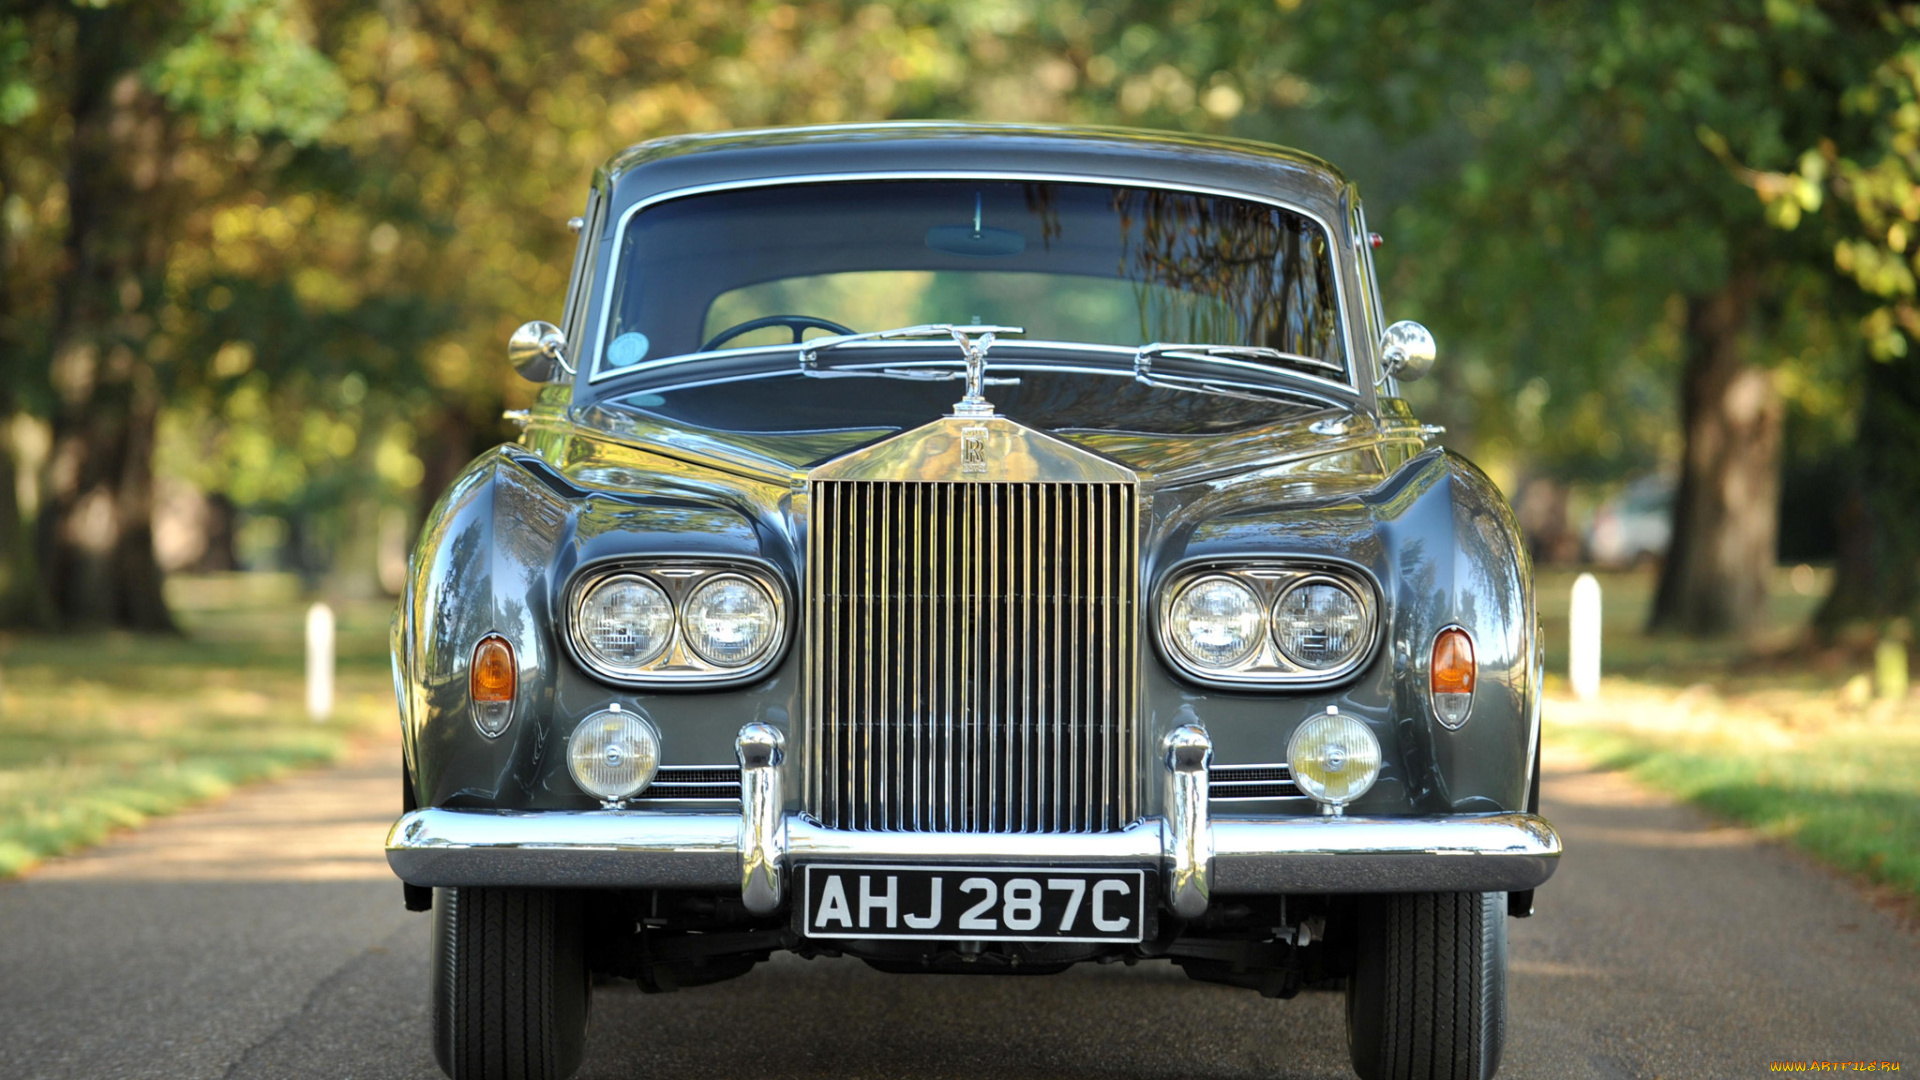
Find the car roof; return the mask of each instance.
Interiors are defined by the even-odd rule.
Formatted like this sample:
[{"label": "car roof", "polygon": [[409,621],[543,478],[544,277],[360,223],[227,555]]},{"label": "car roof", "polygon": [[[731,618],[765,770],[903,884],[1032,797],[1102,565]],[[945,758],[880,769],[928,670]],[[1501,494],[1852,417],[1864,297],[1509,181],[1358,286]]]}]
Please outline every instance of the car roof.
[{"label": "car roof", "polygon": [[614,215],[635,203],[674,192],[743,182],[830,176],[840,178],[907,173],[1030,175],[1198,188],[1259,196],[1297,205],[1340,233],[1348,182],[1332,164],[1299,151],[1241,139],[1103,127],[932,122],[897,122],[766,129],[669,137],[638,144],[610,158],[598,180],[612,190]]}]

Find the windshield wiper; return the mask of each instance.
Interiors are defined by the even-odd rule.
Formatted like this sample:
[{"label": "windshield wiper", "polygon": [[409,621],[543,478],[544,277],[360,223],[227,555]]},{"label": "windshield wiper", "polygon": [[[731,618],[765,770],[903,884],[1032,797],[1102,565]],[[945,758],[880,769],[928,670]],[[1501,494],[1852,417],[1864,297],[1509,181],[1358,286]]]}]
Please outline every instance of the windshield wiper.
[{"label": "windshield wiper", "polygon": [[1338,373],[1345,371],[1341,366],[1318,358],[1302,356],[1263,346],[1157,342],[1141,346],[1134,355],[1133,368],[1134,381],[1143,385],[1248,400],[1267,402],[1292,395],[1277,388],[1267,394],[1250,389],[1229,389],[1203,377],[1152,373],[1152,362],[1158,358],[1166,358],[1203,361],[1224,359],[1263,361]]},{"label": "windshield wiper", "polygon": [[1271,403],[1277,400],[1297,400],[1297,395],[1276,387],[1269,391],[1261,392],[1249,389],[1232,389],[1207,380],[1181,376],[1155,375],[1142,372],[1135,375],[1133,380],[1138,384],[1156,388],[1207,394],[1235,399]]},{"label": "windshield wiper", "polygon": [[1337,363],[1262,346],[1157,342],[1141,346],[1134,355],[1135,376],[1149,375],[1152,361],[1157,358],[1185,359],[1202,361],[1220,359],[1258,361],[1344,375],[1344,368]]},{"label": "windshield wiper", "polygon": [[[923,324],[908,327],[820,338],[801,344],[799,357],[802,373],[814,377],[856,374],[839,372],[823,373],[818,367],[818,356],[823,352],[858,342],[921,339],[949,336],[960,349],[965,362],[966,392],[954,408],[955,416],[991,416],[994,408],[981,396],[987,355],[998,334],[1025,334],[1024,327],[987,325]],[[921,377],[902,373],[897,369],[884,369],[880,377]]]},{"label": "windshield wiper", "polygon": [[[931,382],[964,380],[967,376],[964,372],[892,368],[852,370],[830,369],[803,366],[802,374],[809,378],[828,379],[886,378],[906,381]],[[984,386],[1012,386],[1021,384],[1020,377],[983,377],[980,383]]]},{"label": "windshield wiper", "polygon": [[988,325],[922,324],[906,327],[816,338],[800,344],[802,366],[814,366],[820,353],[858,342],[920,339],[950,337],[961,346],[964,355],[971,356],[977,346],[982,355],[991,345],[995,336],[1001,334],[1025,334],[1023,327]]}]

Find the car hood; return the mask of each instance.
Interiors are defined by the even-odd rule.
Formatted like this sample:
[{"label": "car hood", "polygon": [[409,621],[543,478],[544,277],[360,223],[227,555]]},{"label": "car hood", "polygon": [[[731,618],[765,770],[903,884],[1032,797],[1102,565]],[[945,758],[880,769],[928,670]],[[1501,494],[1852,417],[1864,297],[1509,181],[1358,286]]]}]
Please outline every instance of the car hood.
[{"label": "car hood", "polygon": [[[1147,431],[1073,425],[1025,423],[1018,413],[1005,413],[1007,418],[1109,458],[1135,472],[1151,487],[1163,488],[1251,479],[1301,481],[1301,494],[1372,485],[1421,448],[1432,434],[1391,410],[1383,417],[1341,406],[1312,407],[1275,402],[1265,415],[1250,416],[1224,430],[1192,432]],[[575,421],[592,432],[575,438],[564,470],[578,482],[592,486],[624,487],[619,474],[630,461],[626,447],[784,487],[799,473],[804,473],[861,448],[899,436],[938,417],[915,423],[760,430],[707,426],[638,406],[599,404],[576,414]]]}]

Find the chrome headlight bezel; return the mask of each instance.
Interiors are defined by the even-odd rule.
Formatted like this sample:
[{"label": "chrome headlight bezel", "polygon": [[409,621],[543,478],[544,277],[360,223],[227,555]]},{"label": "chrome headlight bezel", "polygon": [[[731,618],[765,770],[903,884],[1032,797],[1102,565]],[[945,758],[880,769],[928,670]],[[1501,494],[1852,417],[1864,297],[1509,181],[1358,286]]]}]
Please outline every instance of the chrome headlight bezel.
[{"label": "chrome headlight bezel", "polygon": [[[619,686],[657,688],[726,686],[745,683],[763,675],[782,658],[791,635],[791,599],[783,577],[770,566],[754,562],[678,557],[640,558],[628,557],[591,564],[576,572],[565,593],[565,627],[561,637],[571,657],[582,668],[604,682]],[[645,663],[623,666],[607,662],[581,640],[582,606],[591,591],[606,580],[623,576],[642,577],[665,592],[673,611],[669,641],[664,649]],[[710,662],[691,649],[684,623],[687,599],[702,585],[717,578],[742,578],[762,589],[771,598],[774,611],[772,639],[746,663],[734,666]]]},{"label": "chrome headlight bezel", "polygon": [[[1298,689],[1330,686],[1349,679],[1370,662],[1379,649],[1382,621],[1381,591],[1371,575],[1356,566],[1309,560],[1273,559],[1226,561],[1212,560],[1183,564],[1172,569],[1163,580],[1155,602],[1157,638],[1164,661],[1187,678],[1203,684],[1234,689]],[[1206,579],[1228,577],[1251,589],[1259,602],[1263,621],[1260,647],[1246,660],[1230,667],[1212,668],[1195,662],[1177,640],[1172,618],[1175,604],[1184,591]],[[1346,661],[1327,668],[1310,668],[1293,661],[1277,646],[1272,615],[1280,599],[1298,586],[1318,583],[1339,586],[1358,600],[1362,613],[1361,647]]]}]

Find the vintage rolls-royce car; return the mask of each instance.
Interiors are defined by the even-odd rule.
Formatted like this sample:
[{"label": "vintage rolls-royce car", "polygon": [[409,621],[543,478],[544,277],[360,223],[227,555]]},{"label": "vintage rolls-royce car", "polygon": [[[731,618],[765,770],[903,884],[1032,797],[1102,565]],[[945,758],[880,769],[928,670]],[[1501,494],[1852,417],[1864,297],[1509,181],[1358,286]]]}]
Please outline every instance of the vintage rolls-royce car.
[{"label": "vintage rolls-royce car", "polygon": [[393,639],[405,740],[404,809],[386,846],[411,908],[431,910],[433,1048],[451,1077],[566,1076],[583,1060],[592,985],[622,978],[659,993],[735,978],[777,953],[849,958],[895,973],[1038,975],[1085,963],[1171,961],[1192,977],[1286,999],[1305,987],[1345,987],[1351,1060],[1362,1077],[1488,1077],[1498,1068],[1505,1015],[1506,925],[1554,870],[1561,842],[1537,811],[1541,657],[1530,572],[1510,509],[1492,482],[1414,418],[1399,389],[1434,362],[1434,340],[1418,324],[1384,321],[1356,188],[1315,157],[1248,142],[1109,130],[917,124],[782,130],[658,140],[617,155],[591,185],[562,323],[528,323],[508,345],[519,371],[542,384],[519,441],[482,454],[452,485],[423,529]]}]

